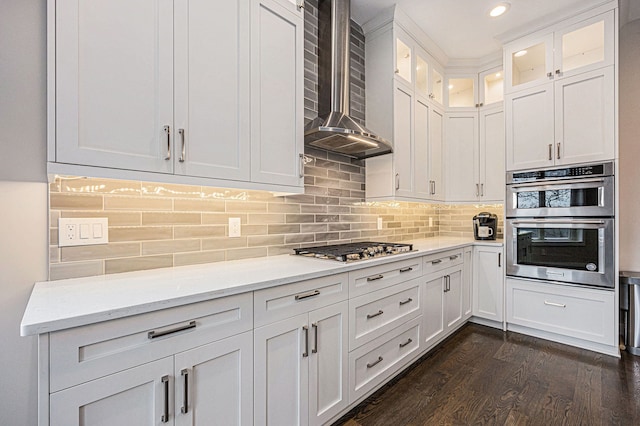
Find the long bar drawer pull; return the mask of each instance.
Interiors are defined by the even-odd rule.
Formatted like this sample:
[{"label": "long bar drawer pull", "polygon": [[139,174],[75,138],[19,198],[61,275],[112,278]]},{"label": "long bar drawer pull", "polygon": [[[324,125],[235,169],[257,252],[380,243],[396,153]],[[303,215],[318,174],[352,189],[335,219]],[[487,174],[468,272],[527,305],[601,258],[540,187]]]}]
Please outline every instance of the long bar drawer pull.
[{"label": "long bar drawer pull", "polygon": [[404,301],[400,301],[399,304],[401,306],[409,303],[413,301],[413,299],[412,298],[408,298],[408,299]]},{"label": "long bar drawer pull", "polygon": [[401,343],[400,342],[399,347],[402,348],[410,344],[411,342],[412,344],[412,340],[410,337],[405,343]]},{"label": "long bar drawer pull", "polygon": [[460,256],[458,255],[453,255],[449,257],[450,260],[454,260],[458,258]]},{"label": "long bar drawer pull", "polygon": [[379,356],[377,360],[372,363],[367,363],[367,368],[371,368],[383,361],[383,357],[381,356]]},{"label": "long bar drawer pull", "polygon": [[544,303],[545,305],[558,307],[565,308],[566,308],[566,304],[562,304],[553,302],[549,302],[545,300]]},{"label": "long bar drawer pull", "polygon": [[413,268],[411,267],[405,267],[407,268],[403,268],[398,271],[401,273],[413,271]]},{"label": "long bar drawer pull", "polygon": [[373,314],[369,314],[367,315],[367,319],[371,319],[378,316],[382,315],[384,313],[383,310],[379,310],[377,313]]},{"label": "long bar drawer pull", "polygon": [[298,301],[306,299],[320,295],[320,291],[318,290],[314,290],[308,293],[300,294],[295,296],[295,300]]},{"label": "long bar drawer pull", "polygon": [[166,375],[161,378],[161,382],[163,383],[164,387],[164,394],[163,413],[161,417],[161,422],[166,423],[169,421],[169,377],[170,376]]},{"label": "long bar drawer pull", "polygon": [[379,280],[384,278],[384,276],[382,275],[376,275],[378,276],[369,277],[367,278],[367,282],[369,282]]},{"label": "long bar drawer pull", "polygon": [[303,326],[302,328],[305,334],[305,349],[303,353],[302,352],[302,357],[308,357],[309,349],[309,330],[308,326]]},{"label": "long bar drawer pull", "polygon": [[434,265],[442,263],[442,260],[440,259],[436,259],[438,260],[434,260],[430,263],[432,263],[432,265]]},{"label": "long bar drawer pull", "polygon": [[183,331],[191,329],[196,328],[196,321],[195,320],[191,321],[186,325],[182,326],[176,328],[158,332],[156,331],[152,331],[148,332],[148,339],[152,339]]}]

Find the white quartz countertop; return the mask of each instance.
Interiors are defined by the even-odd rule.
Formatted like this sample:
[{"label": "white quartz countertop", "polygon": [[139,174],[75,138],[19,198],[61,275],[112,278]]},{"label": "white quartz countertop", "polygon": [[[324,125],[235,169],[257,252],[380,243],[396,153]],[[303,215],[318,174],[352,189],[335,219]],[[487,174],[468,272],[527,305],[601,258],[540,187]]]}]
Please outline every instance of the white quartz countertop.
[{"label": "white quartz countertop", "polygon": [[415,251],[408,253],[351,263],[346,263],[287,255],[160,269],[35,283],[21,323],[21,335],[26,336],[50,332],[211,299],[359,269],[470,245],[502,245],[502,241],[475,241],[471,238],[453,237],[436,237],[413,241]]}]

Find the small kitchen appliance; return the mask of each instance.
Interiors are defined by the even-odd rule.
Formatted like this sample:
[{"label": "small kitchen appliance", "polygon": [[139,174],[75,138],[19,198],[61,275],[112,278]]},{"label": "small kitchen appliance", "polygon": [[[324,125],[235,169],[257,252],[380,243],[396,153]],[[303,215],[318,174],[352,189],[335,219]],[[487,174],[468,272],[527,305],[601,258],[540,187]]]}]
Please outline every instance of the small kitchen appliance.
[{"label": "small kitchen appliance", "polygon": [[474,236],[476,240],[495,240],[497,232],[497,224],[498,220],[497,215],[487,212],[482,212],[473,217],[474,232]]}]

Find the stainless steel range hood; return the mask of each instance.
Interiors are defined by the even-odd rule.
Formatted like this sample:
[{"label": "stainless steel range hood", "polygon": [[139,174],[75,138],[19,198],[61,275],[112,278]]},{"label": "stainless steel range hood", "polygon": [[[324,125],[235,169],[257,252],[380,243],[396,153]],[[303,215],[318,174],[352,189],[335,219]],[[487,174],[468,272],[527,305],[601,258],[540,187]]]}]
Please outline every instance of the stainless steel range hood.
[{"label": "stainless steel range hood", "polygon": [[390,143],[364,127],[349,116],[350,102],[350,0],[319,0],[319,48],[318,69],[319,97],[319,115],[305,127],[305,145],[330,151],[361,159],[387,154],[393,151]]}]

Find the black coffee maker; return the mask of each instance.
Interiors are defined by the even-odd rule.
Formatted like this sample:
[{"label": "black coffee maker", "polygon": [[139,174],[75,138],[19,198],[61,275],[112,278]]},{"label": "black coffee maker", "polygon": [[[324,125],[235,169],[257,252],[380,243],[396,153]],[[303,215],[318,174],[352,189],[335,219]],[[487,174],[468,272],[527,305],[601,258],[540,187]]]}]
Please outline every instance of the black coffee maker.
[{"label": "black coffee maker", "polygon": [[487,212],[482,212],[473,217],[474,237],[477,240],[496,240],[498,217],[497,219],[497,215]]}]

